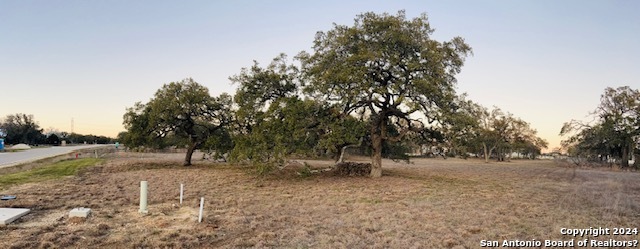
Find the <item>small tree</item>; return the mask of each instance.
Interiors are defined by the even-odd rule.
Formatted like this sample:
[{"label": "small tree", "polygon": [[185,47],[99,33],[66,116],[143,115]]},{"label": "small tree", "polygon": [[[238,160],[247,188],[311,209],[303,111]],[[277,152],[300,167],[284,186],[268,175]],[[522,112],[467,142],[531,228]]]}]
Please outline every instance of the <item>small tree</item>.
[{"label": "small tree", "polygon": [[507,119],[499,108],[495,107],[490,111],[484,107],[480,107],[480,111],[476,113],[480,124],[477,134],[477,138],[482,147],[486,163],[489,163],[489,158],[495,149],[505,144],[505,140],[502,133],[506,128]]}]

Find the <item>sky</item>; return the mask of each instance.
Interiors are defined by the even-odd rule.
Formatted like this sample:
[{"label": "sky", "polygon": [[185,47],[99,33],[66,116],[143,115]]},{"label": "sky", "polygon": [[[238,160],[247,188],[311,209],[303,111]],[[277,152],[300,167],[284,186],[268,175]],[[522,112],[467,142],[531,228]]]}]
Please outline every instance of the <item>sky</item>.
[{"label": "sky", "polygon": [[640,1],[629,0],[595,1],[513,0],[389,1],[246,1],[170,1],[156,0],[122,1],[0,0],[0,117],[17,113],[32,114],[42,128],[69,132],[73,122],[73,132],[115,137],[123,129],[122,116],[127,108],[140,101],[146,103],[163,84],[190,77],[208,88],[214,97],[223,92],[234,94],[236,87],[227,79],[257,61],[264,66],[280,53],[287,53],[291,59],[302,50],[310,51],[316,31],[329,31],[334,24],[351,25],[356,15],[364,12],[391,13],[404,10],[410,19],[426,12],[435,31],[432,38],[443,42],[459,35],[473,48],[473,55],[469,57],[457,78],[457,93],[466,92],[471,100],[488,107],[496,106],[528,122],[549,144],[550,149],[559,147],[561,138],[558,134],[563,123],[574,119],[585,120],[587,115],[597,107],[601,95],[606,87],[630,86],[637,90],[640,86]]}]

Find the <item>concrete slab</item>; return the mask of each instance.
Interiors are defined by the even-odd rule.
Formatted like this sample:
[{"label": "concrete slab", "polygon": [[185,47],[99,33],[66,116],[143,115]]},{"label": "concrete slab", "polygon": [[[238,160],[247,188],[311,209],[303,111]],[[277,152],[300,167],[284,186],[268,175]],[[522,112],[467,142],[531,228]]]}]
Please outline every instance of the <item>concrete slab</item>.
[{"label": "concrete slab", "polygon": [[21,208],[0,208],[0,225],[6,225],[23,216],[29,213],[31,209]]},{"label": "concrete slab", "polygon": [[87,218],[91,211],[91,209],[89,208],[79,207],[81,208],[75,208],[71,210],[69,214],[69,218],[74,217],[76,217]]}]

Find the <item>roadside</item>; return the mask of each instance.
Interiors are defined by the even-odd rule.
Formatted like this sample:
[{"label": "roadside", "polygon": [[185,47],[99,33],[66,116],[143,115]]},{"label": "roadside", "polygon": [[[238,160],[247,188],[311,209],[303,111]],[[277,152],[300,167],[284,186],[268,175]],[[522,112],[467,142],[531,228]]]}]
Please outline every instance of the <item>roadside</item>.
[{"label": "roadside", "polygon": [[9,153],[0,153],[0,168],[5,168],[36,161],[57,156],[64,155],[71,153],[75,151],[81,151],[89,149],[95,150],[100,148],[107,147],[113,148],[113,145],[97,144],[99,145],[89,145],[67,146],[62,147],[62,146],[43,148],[37,148],[25,150],[18,151]]}]

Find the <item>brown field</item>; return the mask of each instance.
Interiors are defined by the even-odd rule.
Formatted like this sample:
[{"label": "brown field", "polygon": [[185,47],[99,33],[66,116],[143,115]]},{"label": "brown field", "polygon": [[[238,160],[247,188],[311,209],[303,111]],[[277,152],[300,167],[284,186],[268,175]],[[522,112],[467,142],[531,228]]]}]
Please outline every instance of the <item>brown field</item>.
[{"label": "brown field", "polygon": [[[21,207],[33,209],[31,213],[0,229],[0,248],[409,248],[480,248],[480,240],[569,240],[574,237],[559,234],[561,228],[618,227],[640,228],[640,173],[577,169],[559,166],[552,161],[520,161],[486,164],[479,160],[444,159],[415,159],[412,164],[383,161],[384,175],[381,179],[333,176],[328,173],[304,177],[295,174],[298,169],[292,166],[274,175],[262,178],[252,175],[242,168],[196,160],[196,166],[179,167],[183,154],[135,154],[122,152],[102,165],[86,169],[77,176],[59,180],[13,186],[1,193],[17,195],[19,199],[0,202],[2,207]],[[139,183],[142,179],[149,182],[149,215],[138,214]],[[73,207],[88,207],[94,211],[87,220],[68,219],[67,214]],[[610,236],[577,238],[579,239],[618,240],[639,240],[640,236]],[[199,197],[206,198],[203,223],[197,222]],[[178,203],[179,183],[185,183],[185,201],[181,207]],[[327,161],[307,161],[314,167],[325,167],[332,163]]]}]

